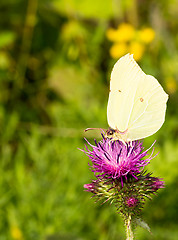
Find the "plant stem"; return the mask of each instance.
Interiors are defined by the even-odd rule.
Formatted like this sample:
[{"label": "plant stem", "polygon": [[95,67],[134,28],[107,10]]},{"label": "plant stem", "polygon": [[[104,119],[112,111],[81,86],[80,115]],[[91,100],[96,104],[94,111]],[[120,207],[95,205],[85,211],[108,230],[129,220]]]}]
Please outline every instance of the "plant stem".
[{"label": "plant stem", "polygon": [[134,237],[131,226],[131,215],[129,215],[127,220],[125,221],[126,229],[126,238],[127,236],[126,240],[133,240],[134,238]]},{"label": "plant stem", "polygon": [[22,40],[20,54],[18,62],[17,67],[16,81],[18,85],[18,87],[22,88],[23,87],[25,74],[28,64],[30,54],[31,44],[32,44],[33,32],[36,23],[36,19],[38,4],[38,0],[28,0],[27,3],[27,8],[26,17],[24,25]]}]

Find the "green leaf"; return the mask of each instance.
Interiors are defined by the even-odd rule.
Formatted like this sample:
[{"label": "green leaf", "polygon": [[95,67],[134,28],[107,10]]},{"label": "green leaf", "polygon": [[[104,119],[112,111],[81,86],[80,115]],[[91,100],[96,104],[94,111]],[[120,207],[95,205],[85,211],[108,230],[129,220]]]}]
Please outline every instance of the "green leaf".
[{"label": "green leaf", "polygon": [[151,233],[151,230],[149,226],[146,222],[139,218],[136,218],[135,221],[136,224],[141,227],[145,229],[150,233]]},{"label": "green leaf", "polygon": [[0,48],[6,47],[7,46],[13,43],[15,39],[15,33],[10,31],[3,31],[5,32],[1,32],[0,35]]},{"label": "green leaf", "polygon": [[53,4],[56,10],[65,15],[76,15],[76,14],[83,17],[89,18],[106,19],[110,19],[112,16],[113,18],[113,5],[112,1],[106,0],[104,1],[100,0],[93,2],[92,2],[89,0],[77,1],[79,0],[68,0],[70,1],[60,0],[62,1],[53,0]]}]

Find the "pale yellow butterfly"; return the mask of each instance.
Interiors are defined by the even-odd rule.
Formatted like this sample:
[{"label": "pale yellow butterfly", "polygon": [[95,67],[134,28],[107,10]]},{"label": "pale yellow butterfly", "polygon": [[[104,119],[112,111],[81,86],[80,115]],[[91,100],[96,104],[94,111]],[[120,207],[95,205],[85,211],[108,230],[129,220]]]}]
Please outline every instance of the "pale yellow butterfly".
[{"label": "pale yellow butterfly", "polygon": [[150,75],[146,75],[135,61],[132,54],[127,54],[119,59],[114,66],[111,74],[110,89],[108,104],[107,109],[107,118],[110,129],[106,132],[106,136],[115,140],[119,139],[125,142],[131,141],[144,138],[149,136],[153,134],[158,131],[164,122],[165,118],[166,107],[166,103],[168,99],[168,96],[165,92],[162,87],[159,83],[154,77]]}]

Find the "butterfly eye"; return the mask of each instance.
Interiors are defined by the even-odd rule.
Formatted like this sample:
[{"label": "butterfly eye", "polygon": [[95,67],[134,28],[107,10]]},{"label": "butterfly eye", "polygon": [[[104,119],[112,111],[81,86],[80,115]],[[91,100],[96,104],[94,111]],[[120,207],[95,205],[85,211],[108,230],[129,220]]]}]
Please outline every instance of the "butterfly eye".
[{"label": "butterfly eye", "polygon": [[110,136],[114,134],[115,130],[110,128],[110,130],[109,128],[106,132],[107,136]]}]

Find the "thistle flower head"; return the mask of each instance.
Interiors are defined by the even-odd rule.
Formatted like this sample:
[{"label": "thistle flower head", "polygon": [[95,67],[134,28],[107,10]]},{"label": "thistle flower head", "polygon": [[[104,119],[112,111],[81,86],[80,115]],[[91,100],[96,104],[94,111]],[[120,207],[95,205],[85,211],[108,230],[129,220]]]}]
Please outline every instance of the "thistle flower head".
[{"label": "thistle flower head", "polygon": [[138,203],[138,199],[134,197],[129,197],[128,199],[127,197],[126,203],[129,208],[136,207],[137,203]]},{"label": "thistle flower head", "polygon": [[152,192],[153,193],[157,191],[158,189],[163,188],[164,188],[165,184],[164,186],[164,182],[162,178],[155,177],[151,177],[151,174],[147,174],[141,178],[147,183],[147,187],[148,191]]},{"label": "thistle flower head", "polygon": [[152,189],[153,192],[154,190],[154,192],[161,188],[164,188],[165,185],[163,181],[161,180],[163,179],[158,178],[154,178],[154,179],[151,185]]},{"label": "thistle flower head", "polygon": [[95,140],[95,146],[91,144],[86,140],[88,144],[93,148],[90,151],[86,145],[87,151],[83,150],[89,157],[92,163],[92,170],[95,174],[95,176],[102,178],[106,178],[119,179],[122,184],[125,179],[126,181],[129,175],[137,179],[137,175],[142,172],[145,166],[149,163],[152,158],[152,154],[149,158],[145,159],[143,158],[148,155],[148,150],[143,151],[142,143],[138,141],[128,142],[130,143],[124,143],[118,140],[116,141],[112,141],[103,137],[103,139],[97,143]]},{"label": "thistle flower head", "polygon": [[155,194],[157,190],[164,187],[164,183],[161,178],[152,177],[152,173],[147,173],[144,169],[145,166],[149,164],[152,157],[152,153],[148,158],[148,152],[150,148],[145,151],[142,145],[142,142],[138,141],[134,141],[126,143],[118,140],[112,142],[111,139],[102,137],[104,138],[97,143],[95,139],[95,145],[90,144],[86,139],[90,149],[86,146],[86,150],[81,150],[88,156],[92,163],[91,166],[91,170],[94,172],[96,179],[90,183],[84,185],[85,190],[92,193],[94,197],[103,202],[108,202],[106,201],[114,202],[117,209],[125,220],[130,216],[137,218],[140,217],[141,209],[142,209],[147,198],[151,199],[151,195]]},{"label": "thistle flower head", "polygon": [[92,183],[88,184],[84,184],[84,189],[85,187],[86,191],[91,192],[95,194],[97,191],[96,192],[97,188],[97,180],[93,180]]}]

